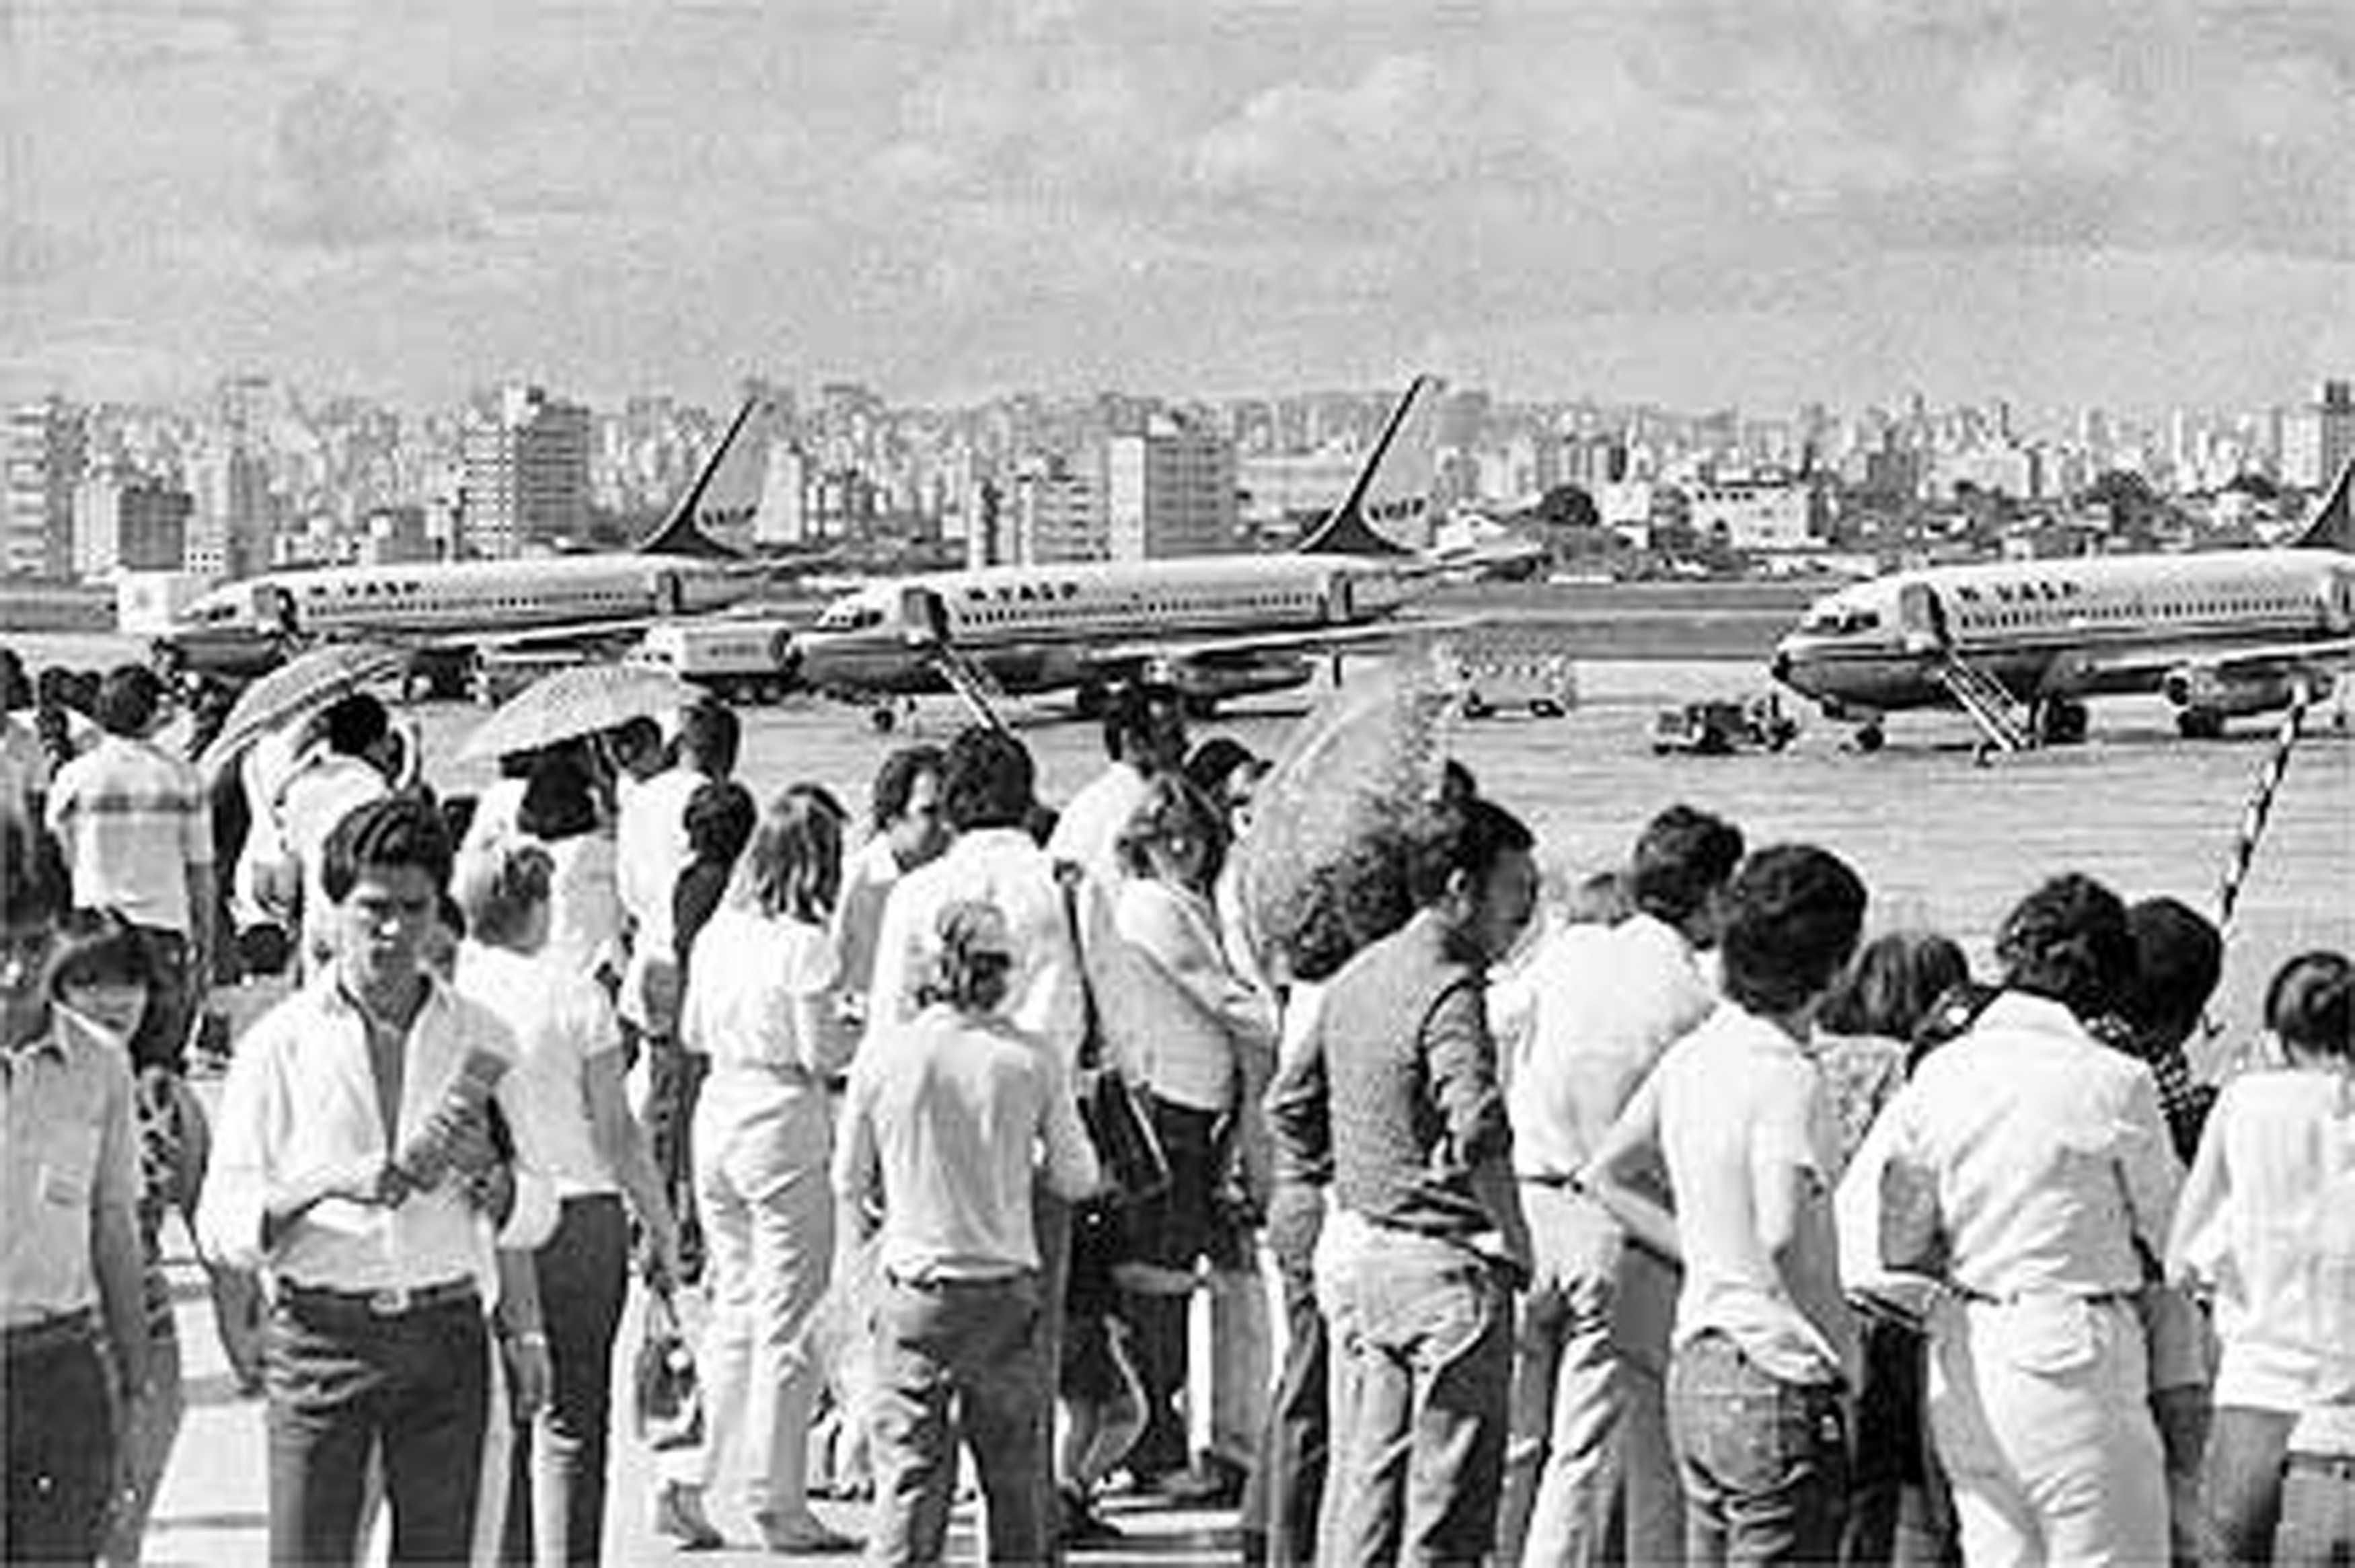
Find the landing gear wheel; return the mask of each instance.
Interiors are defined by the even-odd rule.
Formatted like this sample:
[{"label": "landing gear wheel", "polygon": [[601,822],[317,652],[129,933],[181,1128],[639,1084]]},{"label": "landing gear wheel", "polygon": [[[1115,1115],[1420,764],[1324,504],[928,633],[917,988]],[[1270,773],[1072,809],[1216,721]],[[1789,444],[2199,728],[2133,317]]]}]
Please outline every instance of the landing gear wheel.
[{"label": "landing gear wheel", "polygon": [[889,704],[876,706],[870,709],[869,717],[871,728],[879,734],[888,734],[892,732],[898,723],[898,715],[896,709]]},{"label": "landing gear wheel", "polygon": [[2046,744],[2076,744],[2084,741],[2088,729],[2088,714],[2084,703],[2073,699],[2057,697],[2046,699],[2039,706],[2036,721],[2039,739]]},{"label": "landing gear wheel", "polygon": [[1885,729],[1879,722],[1861,726],[1855,733],[1854,739],[1857,749],[1863,752],[1870,753],[1879,752],[1884,746],[1886,740]]}]

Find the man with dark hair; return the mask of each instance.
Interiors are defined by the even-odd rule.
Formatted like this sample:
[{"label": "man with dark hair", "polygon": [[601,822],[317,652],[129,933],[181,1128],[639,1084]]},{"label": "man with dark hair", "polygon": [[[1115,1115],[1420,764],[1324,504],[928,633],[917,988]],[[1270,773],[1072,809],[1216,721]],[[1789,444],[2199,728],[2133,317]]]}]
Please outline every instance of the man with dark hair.
[{"label": "man with dark hair", "polygon": [[1005,1019],[1011,978],[1019,967],[1017,938],[995,906],[958,900],[941,907],[931,929],[937,950],[913,1017],[886,1025],[856,1057],[832,1175],[849,1236],[877,1241],[882,1282],[874,1317],[878,1344],[873,1437],[876,1474],[872,1553],[879,1562],[938,1562],[946,1541],[960,1430],[979,1471],[986,1506],[987,1561],[1010,1563],[1050,1561],[1047,1434],[1053,1376],[1043,1253],[1032,1209],[1037,1187],[1069,1203],[1089,1196],[1102,1180],[1060,1057]]},{"label": "man with dark hair", "polygon": [[[449,872],[453,850],[438,813],[421,799],[390,795],[357,808],[330,833],[321,859],[332,962],[250,1031],[230,1066],[197,1227],[213,1256],[272,1275],[274,1319],[267,1345],[272,1562],[314,1563],[353,1560],[369,1453],[381,1451],[398,1563],[462,1561],[471,1547],[487,1406],[488,1344],[476,1273],[488,1247],[529,1250],[548,1236],[557,1212],[530,1108],[520,1104],[514,1038],[495,1014],[437,983],[422,962]],[[527,1268],[503,1267],[499,1319],[519,1409],[527,1416],[549,1387],[547,1348]],[[490,1127],[496,1104],[516,1145],[512,1165],[496,1151]]]},{"label": "man with dark hair", "polygon": [[2135,942],[2125,905],[2098,881],[2073,873],[2051,880],[2023,899],[2002,923],[1996,944],[2004,986],[1963,1035],[1931,1052],[1881,1114],[1900,1185],[1933,1194],[1950,1289],[1930,1317],[1929,1404],[1937,1451],[1952,1482],[1964,1552],[1968,1561],[2166,1562],[2169,1554],[2169,1503],[2162,1444],[2148,1405],[2149,1356],[2137,1308],[2147,1276],[2145,1258],[2163,1255],[2183,1174],[2171,1151],[2153,1079],[2140,1062],[2096,1042],[2085,1026],[2116,1006],[2134,978]]},{"label": "man with dark hair", "polygon": [[209,796],[191,765],[152,742],[164,692],[160,678],[144,665],[124,665],[105,677],[97,706],[104,735],[99,744],[59,770],[47,802],[46,819],[67,856],[76,906],[114,909],[131,923],[143,944],[152,982],[149,1005],[132,1044],[135,1062],[183,1072],[188,1035],[202,1005],[210,964],[216,901]]},{"label": "man with dark hair", "polygon": [[331,897],[321,884],[322,869],[326,842],[339,824],[356,809],[389,794],[396,764],[389,715],[381,700],[369,692],[355,692],[332,704],[315,720],[316,746],[280,787],[273,812],[278,837],[293,869],[281,880],[298,885],[305,974],[328,958]]},{"label": "man with dark hair", "polygon": [[[1807,845],[1764,848],[1742,863],[1722,896],[1720,942],[1725,1004],[1672,1047],[1604,1141],[1582,1178],[1642,1244],[1681,1260],[1685,1273],[1675,1312],[1668,1387],[1669,1426],[1686,1492],[1686,1560],[1696,1563],[1837,1560],[1849,1490],[1844,1391],[1854,1382],[1855,1339],[1840,1285],[1831,1200],[1840,1160],[1828,1096],[1809,1045],[1813,1009],[1855,951],[1868,897],[1859,878],[1835,855]],[[1657,1150],[1664,1163],[1676,1211],[1625,1179]]]},{"label": "man with dark hair", "polygon": [[1140,681],[1124,685],[1114,693],[1103,720],[1103,741],[1108,761],[1105,769],[1073,796],[1061,813],[1047,848],[1055,859],[1078,866],[1099,880],[1116,880],[1119,874],[1114,843],[1143,799],[1145,786],[1153,777],[1182,768],[1188,738],[1180,694],[1167,685]]},{"label": "man with dark hair", "polygon": [[1707,1018],[1718,1001],[1698,956],[1715,943],[1720,901],[1744,848],[1738,827],[1687,805],[1662,810],[1642,831],[1620,883],[1635,911],[1618,923],[1566,923],[1545,937],[1521,973],[1528,1026],[1513,1038],[1508,1086],[1516,1168],[1537,1259],[1518,1321],[1513,1425],[1497,1549],[1502,1561],[1554,1563],[1672,1560],[1683,1550],[1682,1499],[1668,1435],[1664,1385],[1677,1277],[1655,1253],[1626,1246],[1620,1224],[1572,1179],[1667,1051]]},{"label": "man with dark hair", "polygon": [[847,861],[833,923],[841,957],[843,991],[863,1001],[871,978],[883,910],[890,891],[902,875],[939,857],[953,837],[941,793],[946,756],[939,747],[922,744],[900,748],[888,756],[877,774],[872,787],[869,837]]},{"label": "man with dark hair", "polygon": [[1529,829],[1493,802],[1458,796],[1425,808],[1406,837],[1406,879],[1418,911],[1403,928],[1365,948],[1332,978],[1308,1036],[1282,1066],[1266,1103],[1280,1157],[1295,1171],[1329,1173],[1335,1230],[1346,1221],[1359,1232],[1353,1244],[1327,1246],[1334,1267],[1316,1285],[1332,1328],[1333,1446],[1322,1553],[1333,1562],[1481,1562],[1492,1552],[1505,1453],[1511,1364],[1510,1289],[1528,1275],[1529,1246],[1510,1175],[1511,1136],[1484,1005],[1487,967],[1510,949],[1532,914],[1537,882]]},{"label": "man with dark hair", "polygon": [[20,817],[0,811],[0,1329],[5,1329],[5,1518],[0,1535],[8,1562],[93,1562],[110,1514],[119,1447],[149,1396],[143,1255],[136,1215],[140,1181],[131,1067],[118,1045],[51,1006],[49,965],[57,923],[69,909],[62,867],[45,833]]},{"label": "man with dark hair", "polygon": [[[1003,1012],[1009,1024],[1052,1056],[1060,1083],[1076,1084],[1088,1010],[1077,949],[1055,863],[1024,828],[1034,800],[1035,766],[1028,750],[1017,737],[988,726],[970,726],[954,736],[943,757],[942,806],[956,836],[941,856],[902,875],[885,901],[865,1020],[869,1040],[912,1018],[922,1009],[921,987],[939,963],[943,914],[954,903],[993,905],[1004,923],[1013,961]],[[1060,1365],[1063,1291],[1069,1263],[1070,1213],[1062,1200],[1042,1190],[1034,1204],[1044,1299],[1041,1335],[1049,1369]],[[1052,1505],[1051,1479],[1041,1463],[1039,1509]],[[1043,1420],[1039,1436],[1043,1462],[1052,1424]]]}]

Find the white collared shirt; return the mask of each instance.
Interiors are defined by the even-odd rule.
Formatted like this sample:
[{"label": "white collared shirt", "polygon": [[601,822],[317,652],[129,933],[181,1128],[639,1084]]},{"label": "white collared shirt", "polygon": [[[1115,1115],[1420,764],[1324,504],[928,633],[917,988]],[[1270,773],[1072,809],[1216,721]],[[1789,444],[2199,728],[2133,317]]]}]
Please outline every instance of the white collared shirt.
[{"label": "white collared shirt", "polygon": [[623,908],[636,923],[633,954],[672,957],[674,924],[673,900],[678,877],[691,857],[684,816],[696,791],[709,781],[695,768],[675,766],[621,794],[616,826],[616,881]]},{"label": "white collared shirt", "polygon": [[[1770,1022],[1729,1001],[1670,1049],[1640,1095],[1657,1097],[1657,1133],[1673,1192],[1685,1276],[1676,1307],[1674,1341],[1680,1346],[1710,1330],[1724,1334],[1761,1368],[1787,1381],[1826,1381],[1853,1371],[1853,1333],[1841,1289],[1831,1201],[1838,1145],[1829,1105],[1817,1066],[1800,1045]],[[1788,1258],[1780,1265],[1758,1232],[1758,1198],[1764,1185],[1797,1178],[1801,1202]]]},{"label": "white collared shirt", "polygon": [[847,1032],[836,1030],[825,1001],[840,971],[832,938],[822,926],[783,916],[766,916],[747,903],[729,902],[718,909],[696,936],[682,1010],[681,1041],[688,1050],[709,1057],[713,1068],[749,1067],[799,1072],[813,1080],[824,1080],[846,1067]]},{"label": "white collared shirt", "polygon": [[1089,876],[1110,886],[1125,875],[1117,853],[1118,839],[1148,794],[1148,782],[1139,770],[1125,762],[1114,762],[1078,792],[1058,817],[1046,848],[1050,859],[1079,865]]},{"label": "white collared shirt", "polygon": [[592,1058],[622,1050],[619,1024],[602,988],[560,955],[546,948],[531,955],[469,941],[458,950],[454,978],[459,994],[487,1008],[510,1028],[518,1054],[516,1074],[527,1113],[538,1118],[547,1174],[559,1199],[617,1191],[619,1183],[596,1144],[587,1087],[587,1066]]},{"label": "white collared shirt", "polygon": [[2215,1403],[2293,1413],[2329,1399],[2355,1407],[2355,1082],[2337,1072],[2284,1069],[2245,1074],[2226,1084],[2211,1114],[2175,1221],[2169,1251],[2170,1275],[2202,1277],[2215,1283],[2215,1324],[2223,1351],[2214,1387]]},{"label": "white collared shirt", "polygon": [[[492,1229],[453,1175],[391,1208],[332,1199],[311,1208],[266,1252],[262,1243],[263,1217],[273,1194],[334,1168],[366,1160],[385,1161],[423,1130],[474,1052],[491,1052],[513,1063],[518,1055],[511,1030],[490,1009],[432,982],[406,1038],[398,1139],[389,1147],[379,1113],[364,1018],[342,990],[336,966],[331,965],[256,1023],[240,1042],[225,1083],[198,1219],[198,1231],[212,1253],[237,1266],[271,1269],[282,1282],[347,1291],[422,1287],[477,1275]],[[536,1247],[552,1230],[557,1209],[539,1127],[511,1072],[494,1091],[515,1138],[516,1204],[496,1243],[508,1248]]]},{"label": "white collared shirt", "polygon": [[1999,1298],[2041,1294],[2084,1296],[2137,1290],[2145,1282],[2135,1243],[2159,1256],[2171,1225],[2181,1179],[2149,1070],[2139,1060],[2094,1042],[2063,1005],[2009,990],[1993,999],[1968,1033],[1928,1054],[1881,1115],[1891,1122],[1890,1157],[1907,1159],[1934,1175],[1939,1213],[1952,1242],[1952,1278],[1969,1290]]},{"label": "white collared shirt", "polygon": [[112,907],[135,924],[192,935],[190,869],[209,866],[214,857],[208,796],[192,766],[148,741],[111,734],[56,772],[47,801],[48,825],[69,857],[76,901],[87,907]]},{"label": "white collared shirt", "polygon": [[911,1018],[918,1011],[917,993],[940,955],[937,919],[945,906],[967,899],[995,905],[1005,918],[1018,960],[1004,1013],[1018,1029],[1050,1046],[1067,1073],[1074,1072],[1084,1029],[1084,1003],[1080,972],[1061,891],[1050,856],[1018,827],[975,828],[960,835],[939,859],[903,875],[886,903],[868,1006],[868,1029],[874,1030]]},{"label": "white collared shirt", "polygon": [[1526,1027],[1507,1036],[1515,1048],[1503,1064],[1518,1175],[1563,1178],[1576,1172],[1593,1153],[1587,1137],[1607,1129],[1672,1043],[1707,1019],[1717,1002],[1683,933],[1651,915],[1636,913],[1616,925],[1569,924],[1549,934],[1522,967],[1515,983],[1526,1004]]}]

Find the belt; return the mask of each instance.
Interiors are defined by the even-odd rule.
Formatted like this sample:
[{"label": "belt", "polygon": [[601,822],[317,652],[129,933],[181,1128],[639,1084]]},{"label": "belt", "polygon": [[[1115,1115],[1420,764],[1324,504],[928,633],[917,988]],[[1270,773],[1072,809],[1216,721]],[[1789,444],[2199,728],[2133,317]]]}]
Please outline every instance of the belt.
[{"label": "belt", "polygon": [[392,1317],[477,1299],[479,1287],[470,1276],[419,1286],[391,1286],[370,1291],[351,1291],[285,1282],[280,1285],[279,1300],[293,1310],[357,1314],[378,1317]]},{"label": "belt", "polygon": [[954,1276],[927,1275],[920,1277],[904,1276],[887,1270],[883,1275],[888,1282],[897,1286],[931,1294],[943,1294],[964,1291],[1004,1288],[1036,1277],[1036,1271],[1021,1270],[1005,1274],[982,1276]]},{"label": "belt", "polygon": [[52,1315],[28,1323],[8,1326],[0,1332],[0,1345],[5,1345],[5,1357],[10,1360],[36,1357],[74,1346],[94,1342],[98,1334],[95,1315],[88,1309]]},{"label": "belt", "polygon": [[2355,1455],[2326,1454],[2292,1450],[2285,1456],[2286,1472],[2318,1476],[2340,1481],[2355,1480]]},{"label": "belt", "polygon": [[1956,1283],[1949,1283],[1948,1287],[1954,1295],[1969,1303],[1977,1305],[2015,1306],[2036,1298],[2053,1298],[2077,1301],[2088,1306],[2115,1306],[2132,1305],[2140,1293],[2133,1290],[2118,1290],[2081,1293],[2058,1290],[2025,1291],[1998,1296]]}]

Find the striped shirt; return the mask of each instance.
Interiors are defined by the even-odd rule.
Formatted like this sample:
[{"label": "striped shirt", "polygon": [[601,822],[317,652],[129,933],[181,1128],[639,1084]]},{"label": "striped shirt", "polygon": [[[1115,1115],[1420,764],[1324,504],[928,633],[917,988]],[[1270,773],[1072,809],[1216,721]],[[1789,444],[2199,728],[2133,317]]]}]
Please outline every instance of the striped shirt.
[{"label": "striped shirt", "polygon": [[48,800],[47,817],[68,859],[75,901],[80,907],[111,907],[136,925],[192,935],[189,886],[191,867],[208,867],[214,858],[208,799],[193,768],[144,740],[110,735],[58,771]]}]

